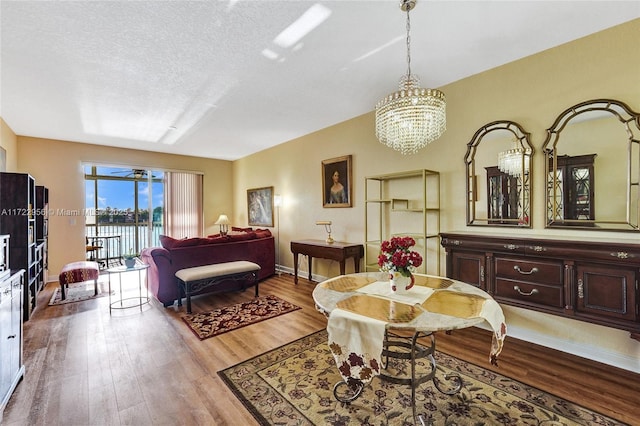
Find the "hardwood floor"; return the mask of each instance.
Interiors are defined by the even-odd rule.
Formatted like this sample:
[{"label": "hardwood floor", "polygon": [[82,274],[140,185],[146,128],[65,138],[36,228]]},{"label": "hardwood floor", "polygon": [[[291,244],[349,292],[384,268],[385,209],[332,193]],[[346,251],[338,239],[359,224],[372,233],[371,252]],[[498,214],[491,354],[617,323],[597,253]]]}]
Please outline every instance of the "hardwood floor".
[{"label": "hardwood floor", "polygon": [[[299,310],[202,341],[197,338],[180,319],[184,309],[164,308],[156,302],[143,308],[115,312],[110,317],[107,298],[56,306],[46,306],[57,283],[49,283],[38,297],[38,309],[24,327],[24,354],[26,374],[13,396],[4,414],[4,424],[9,425],[152,425],[256,425],[255,421],[217,376],[218,371],[326,327],[326,318],[315,310],[311,294],[315,284],[301,278],[296,287],[290,274],[273,277],[260,284],[260,295],[275,294],[303,308]],[[640,375],[534,345],[507,337],[498,372],[588,407],[629,424],[640,424]],[[488,354],[490,343],[490,332],[475,328],[438,334],[438,349],[490,369]],[[193,298],[195,313],[247,300],[253,296],[253,291]]]}]

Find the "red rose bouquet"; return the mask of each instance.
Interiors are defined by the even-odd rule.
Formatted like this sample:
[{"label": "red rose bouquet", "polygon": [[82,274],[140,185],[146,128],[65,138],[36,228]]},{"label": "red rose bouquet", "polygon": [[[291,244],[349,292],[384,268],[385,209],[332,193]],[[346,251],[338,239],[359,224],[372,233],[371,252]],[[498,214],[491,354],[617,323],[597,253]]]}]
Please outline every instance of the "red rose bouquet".
[{"label": "red rose bouquet", "polygon": [[417,252],[409,249],[416,244],[414,238],[408,237],[393,237],[387,241],[383,241],[381,245],[381,252],[378,258],[378,263],[381,271],[388,272],[397,272],[404,276],[409,277],[423,262],[422,256]]}]

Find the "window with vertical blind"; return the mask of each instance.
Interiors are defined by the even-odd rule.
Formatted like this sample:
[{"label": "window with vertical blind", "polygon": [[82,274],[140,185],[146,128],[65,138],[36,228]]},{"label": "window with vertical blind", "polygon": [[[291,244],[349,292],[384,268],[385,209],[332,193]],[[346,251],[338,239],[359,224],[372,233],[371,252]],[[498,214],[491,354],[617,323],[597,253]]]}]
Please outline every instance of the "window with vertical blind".
[{"label": "window with vertical blind", "polygon": [[85,235],[87,243],[96,241],[101,248],[94,255],[95,259],[106,266],[113,262],[118,262],[123,254],[138,253],[145,247],[160,245],[159,237],[162,233],[177,238],[200,236],[204,233],[202,205],[203,179],[202,173],[165,171],[120,166],[85,164],[83,168],[85,173],[86,225]]},{"label": "window with vertical blind", "polygon": [[89,258],[97,261],[107,267],[119,264],[122,254],[139,253],[143,247],[159,245],[159,235],[163,233],[164,187],[164,173],[158,170],[136,169],[103,165],[88,165],[83,165],[85,180],[85,244],[99,248],[87,253]]},{"label": "window with vertical blind", "polygon": [[165,202],[164,217],[165,233],[174,238],[182,238],[202,236],[204,231],[203,210],[203,203],[202,199],[203,191],[203,177],[201,174],[185,172],[165,172],[165,184],[164,188]]}]

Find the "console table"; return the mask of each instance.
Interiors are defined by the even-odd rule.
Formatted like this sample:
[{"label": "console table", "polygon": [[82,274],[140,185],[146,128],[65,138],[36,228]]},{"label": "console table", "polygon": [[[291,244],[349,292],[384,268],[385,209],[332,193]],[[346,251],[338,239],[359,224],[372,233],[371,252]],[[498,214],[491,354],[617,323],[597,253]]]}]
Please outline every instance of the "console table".
[{"label": "console table", "polygon": [[355,244],[344,242],[335,242],[330,244],[322,240],[312,240],[291,241],[290,247],[294,257],[294,283],[298,284],[298,254],[308,255],[308,278],[311,282],[312,274],[312,257],[339,261],[340,267],[340,274],[345,275],[345,261],[349,258],[353,258],[355,271],[357,274],[360,270],[360,260],[364,254],[364,248],[362,244]]}]

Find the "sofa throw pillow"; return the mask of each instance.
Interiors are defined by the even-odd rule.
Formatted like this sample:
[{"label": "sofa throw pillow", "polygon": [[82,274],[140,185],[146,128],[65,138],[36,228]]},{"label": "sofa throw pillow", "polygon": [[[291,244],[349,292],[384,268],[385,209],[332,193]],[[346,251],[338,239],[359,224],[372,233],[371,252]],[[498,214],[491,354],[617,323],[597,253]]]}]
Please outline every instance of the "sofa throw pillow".
[{"label": "sofa throw pillow", "polygon": [[207,237],[207,242],[204,244],[215,244],[224,243],[229,241],[229,237],[227,236],[222,236],[218,234],[214,234]]},{"label": "sofa throw pillow", "polygon": [[255,230],[256,238],[264,238],[272,236],[272,234],[270,230],[268,229],[257,229]]},{"label": "sofa throw pillow", "polygon": [[241,227],[236,227],[232,226],[231,230],[233,231],[242,232],[250,232],[254,230],[250,227],[243,228]]},{"label": "sofa throw pillow", "polygon": [[177,239],[164,235],[160,235],[159,238],[161,244],[163,248],[169,250],[182,247],[191,247],[200,245],[204,245],[217,243],[224,242],[228,241],[227,237],[222,237],[218,236],[213,238],[205,238],[197,237],[181,239]]},{"label": "sofa throw pillow", "polygon": [[252,231],[248,232],[233,234],[228,235],[229,241],[243,241],[247,240],[256,239],[256,233]]},{"label": "sofa throw pillow", "polygon": [[178,240],[174,238],[164,235],[160,235],[159,238],[160,243],[162,247],[168,250],[170,250],[175,244]]},{"label": "sofa throw pillow", "polygon": [[188,247],[192,247],[194,246],[210,244],[211,243],[210,239],[206,238],[198,237],[195,237],[191,238],[187,238],[182,240],[178,240],[174,245],[173,248]]}]

